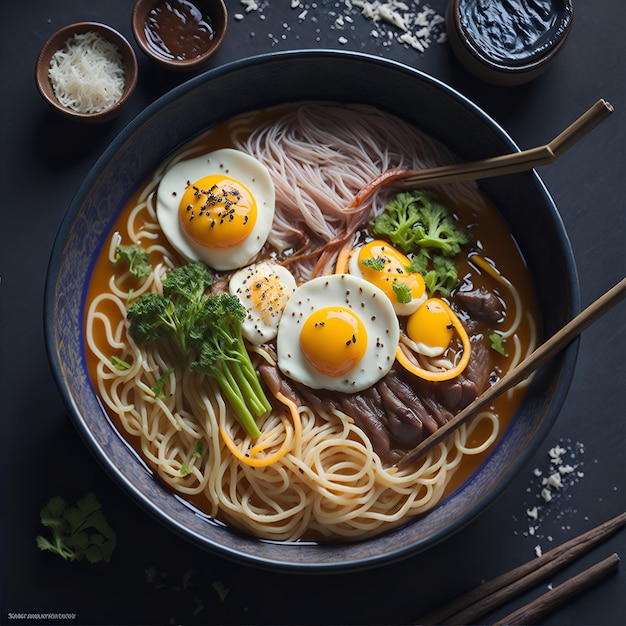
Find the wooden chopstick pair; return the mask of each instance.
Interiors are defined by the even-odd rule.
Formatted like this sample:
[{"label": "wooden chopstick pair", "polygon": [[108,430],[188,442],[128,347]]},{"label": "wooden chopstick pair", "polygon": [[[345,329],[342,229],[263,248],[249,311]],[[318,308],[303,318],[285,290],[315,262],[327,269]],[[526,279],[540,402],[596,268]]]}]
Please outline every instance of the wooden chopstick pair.
[{"label": "wooden chopstick pair", "polygon": [[382,172],[358,192],[350,206],[357,207],[365,204],[378,188],[391,183],[397,188],[407,189],[480,179],[528,171],[540,166],[550,164],[605,119],[614,112],[613,105],[601,98],[583,114],[549,143],[535,148],[478,160],[466,163],[456,163],[448,165],[418,170],[392,169]]},{"label": "wooden chopstick pair", "polygon": [[[626,525],[626,511],[612,519],[520,566],[464,594],[449,604],[417,620],[415,624],[427,625],[442,624],[473,624],[481,617],[501,606],[522,592],[538,584],[582,556],[620,530]],[[498,626],[535,623],[564,602],[612,572],[619,566],[620,559],[617,554],[613,554],[587,569],[500,620],[493,626]]]},{"label": "wooden chopstick pair", "polygon": [[522,172],[551,163],[610,115],[614,110],[611,104],[604,99],[600,99],[583,114],[549,143],[535,148],[461,164],[455,164],[420,170],[408,170],[395,181],[398,186],[410,188],[479,179]]}]

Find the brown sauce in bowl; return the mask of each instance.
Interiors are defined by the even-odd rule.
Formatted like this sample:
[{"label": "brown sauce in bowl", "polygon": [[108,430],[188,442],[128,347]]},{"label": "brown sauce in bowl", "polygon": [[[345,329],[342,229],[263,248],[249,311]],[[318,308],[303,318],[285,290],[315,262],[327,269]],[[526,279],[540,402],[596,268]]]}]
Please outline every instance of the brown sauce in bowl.
[{"label": "brown sauce in bowl", "polygon": [[163,0],[152,8],[147,17],[144,30],[147,42],[156,52],[165,58],[182,61],[190,60],[199,57],[209,49],[214,35],[214,29],[209,18],[202,12],[198,6],[187,0]]}]

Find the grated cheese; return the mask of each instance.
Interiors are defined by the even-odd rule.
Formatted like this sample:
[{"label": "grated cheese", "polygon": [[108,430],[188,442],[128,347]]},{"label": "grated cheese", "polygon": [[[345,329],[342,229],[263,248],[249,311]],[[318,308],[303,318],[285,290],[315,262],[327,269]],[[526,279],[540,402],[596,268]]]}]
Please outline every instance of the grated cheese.
[{"label": "grated cheese", "polygon": [[52,56],[49,71],[49,78],[56,97],[63,106],[82,113],[96,113],[106,110],[121,99],[125,83],[121,52],[117,47],[96,32],[87,32],[82,34],[77,34],[66,41],[64,46]]}]

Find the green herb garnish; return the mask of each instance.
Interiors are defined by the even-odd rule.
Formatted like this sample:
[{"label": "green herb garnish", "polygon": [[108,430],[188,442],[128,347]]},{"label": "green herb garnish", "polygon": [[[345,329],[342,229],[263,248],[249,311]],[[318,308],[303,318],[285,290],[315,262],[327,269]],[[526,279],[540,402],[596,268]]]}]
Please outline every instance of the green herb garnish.
[{"label": "green herb garnish", "polygon": [[499,333],[493,333],[488,336],[491,342],[491,348],[503,356],[508,357],[508,353],[506,351],[504,347],[504,339]]},{"label": "green herb garnish", "polygon": [[121,359],[114,354],[111,358],[111,363],[116,370],[121,371],[125,370],[130,369],[131,365],[127,362]]},{"label": "green herb garnish", "polygon": [[396,280],[392,281],[392,287],[396,297],[397,302],[400,304],[409,304],[412,300],[412,294],[411,290],[406,283]]},{"label": "green herb garnish", "polygon": [[58,496],[51,499],[41,511],[40,516],[42,525],[50,529],[52,537],[50,539],[40,535],[36,537],[36,543],[40,550],[48,550],[57,554],[66,560],[75,561],[86,559],[91,563],[102,561],[109,562],[116,544],[116,535],[107,522],[102,512],[100,504],[93,493],[89,494],[77,502],[76,507],[69,507],[64,499]]},{"label": "green herb garnish", "polygon": [[114,266],[126,262],[130,273],[139,278],[149,275],[152,271],[152,267],[149,261],[149,253],[135,244],[125,246],[118,245],[116,248]]},{"label": "green herb garnish", "polygon": [[385,268],[386,260],[384,257],[370,257],[362,260],[361,262],[364,266],[377,271],[381,271]]}]

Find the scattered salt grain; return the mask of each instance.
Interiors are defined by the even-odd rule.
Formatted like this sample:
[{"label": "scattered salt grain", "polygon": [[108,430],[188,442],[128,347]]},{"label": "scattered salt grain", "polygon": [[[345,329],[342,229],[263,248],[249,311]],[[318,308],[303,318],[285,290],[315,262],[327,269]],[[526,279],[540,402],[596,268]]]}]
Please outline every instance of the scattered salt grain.
[{"label": "scattered salt grain", "polygon": [[545,488],[541,490],[541,496],[545,502],[550,502],[552,499],[552,493],[549,488]]},{"label": "scattered salt grain", "polygon": [[[296,12],[296,20],[301,23],[308,19],[317,23],[321,20],[333,20],[327,25],[328,31],[338,31],[337,41],[343,45],[348,44],[357,19],[365,19],[375,26],[369,33],[371,40],[385,47],[397,44],[423,53],[432,43],[442,44],[447,41],[444,25],[444,17],[426,5],[421,6],[421,0],[414,0],[410,4],[401,0],[337,0],[332,7],[324,3],[306,2],[302,0],[290,0],[290,8]],[[261,21],[265,18],[264,11],[271,11],[271,0],[240,0],[245,12],[235,14],[236,21],[242,21],[247,14],[255,13]],[[277,38],[271,38],[274,44],[278,42]]]},{"label": "scattered salt grain", "polygon": [[259,10],[259,6],[255,0],[240,0],[241,4],[245,7],[245,11],[250,12]]},{"label": "scattered salt grain", "polygon": [[[569,490],[583,478],[584,472],[582,472],[584,448],[582,444],[563,440],[547,451],[547,466],[534,468],[532,472],[532,479],[527,491],[533,499],[527,504],[525,512],[528,524],[528,528],[523,535],[548,542],[553,542],[552,536],[543,536],[542,525],[552,514],[559,520],[572,513],[571,509],[567,507],[567,502],[571,497]],[[567,533],[572,527],[565,523],[561,529]],[[536,544],[535,551],[538,557],[541,553],[541,546]]]}]

